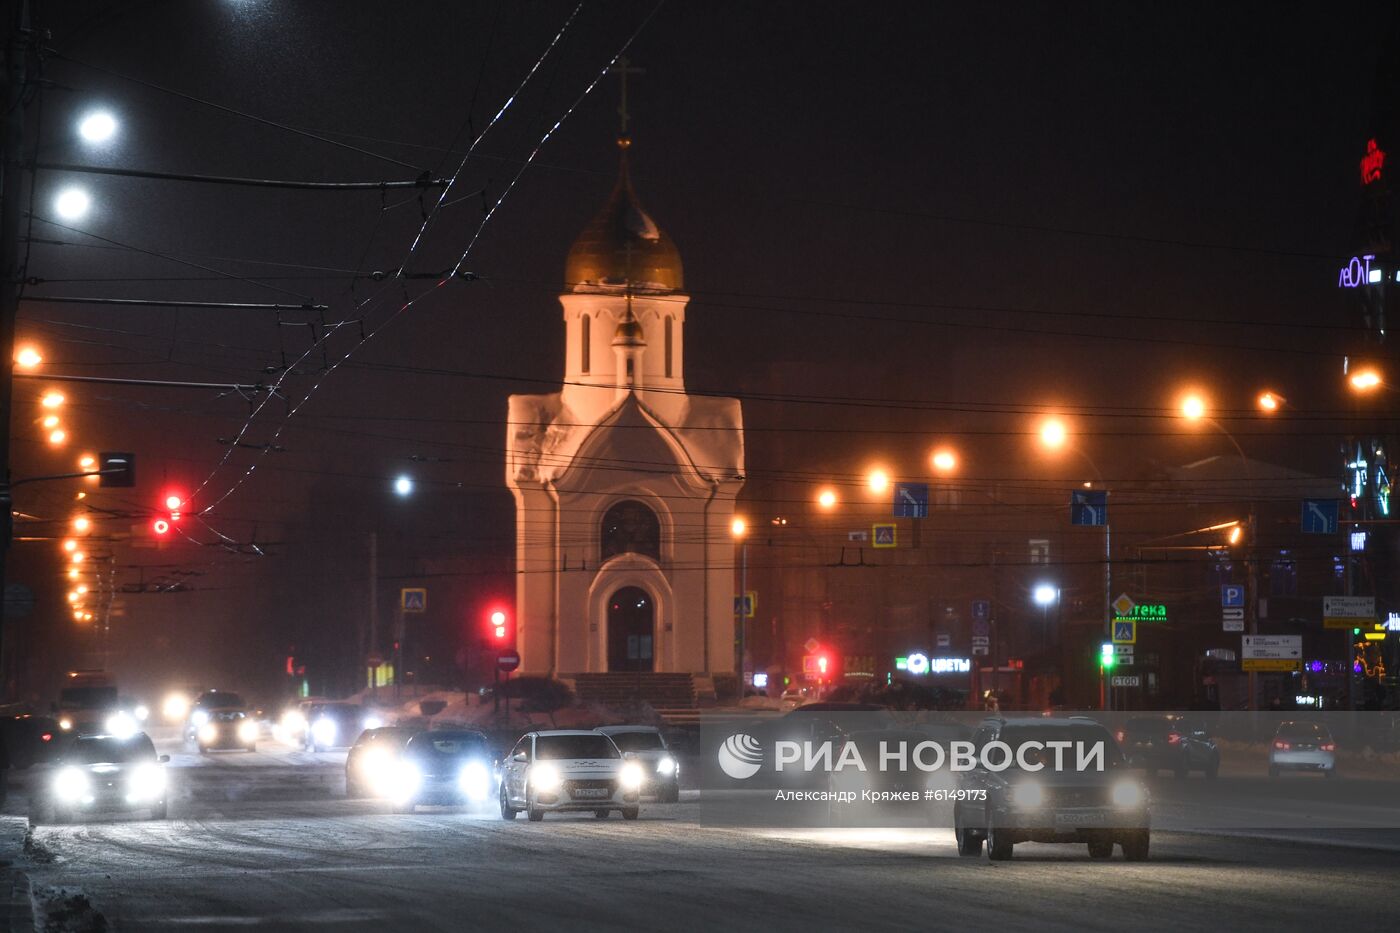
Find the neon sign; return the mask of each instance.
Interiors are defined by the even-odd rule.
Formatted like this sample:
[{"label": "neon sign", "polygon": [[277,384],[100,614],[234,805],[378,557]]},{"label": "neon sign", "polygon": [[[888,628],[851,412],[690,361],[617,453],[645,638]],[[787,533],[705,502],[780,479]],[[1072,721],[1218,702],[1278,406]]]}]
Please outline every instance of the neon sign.
[{"label": "neon sign", "polygon": [[930,658],[922,653],[916,652],[904,657],[896,657],[895,662],[896,669],[915,675],[969,673],[971,669],[971,658],[938,657]]},{"label": "neon sign", "polygon": [[1367,141],[1365,153],[1360,161],[1360,169],[1363,185],[1368,185],[1380,179],[1387,154],[1378,147],[1377,141],[1373,138]]},{"label": "neon sign", "polygon": [[1373,270],[1370,262],[1376,257],[1372,254],[1351,258],[1348,264],[1340,269],[1338,287],[1349,288],[1357,288],[1363,285],[1381,282],[1382,270],[1378,268]]}]

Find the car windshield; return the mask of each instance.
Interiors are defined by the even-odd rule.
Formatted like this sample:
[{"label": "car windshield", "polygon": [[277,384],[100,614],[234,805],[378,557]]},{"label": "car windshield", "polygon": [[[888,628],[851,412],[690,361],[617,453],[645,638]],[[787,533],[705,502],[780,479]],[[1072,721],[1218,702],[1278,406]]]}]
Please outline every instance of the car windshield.
[{"label": "car windshield", "polygon": [[[1063,760],[1068,768],[1074,768],[1081,746],[1085,755],[1092,754],[1094,745],[1102,743],[1104,747],[1104,763],[1107,768],[1121,765],[1122,757],[1118,746],[1106,729],[1097,725],[1048,725],[1009,726],[1002,730],[997,739],[1010,747],[1014,755],[1018,753],[1022,745],[1028,743],[1071,742],[1072,746],[1065,751]],[[1046,748],[1045,763],[1052,766],[1055,759],[1053,750]]]},{"label": "car windshield", "polygon": [[471,732],[443,732],[424,732],[413,737],[407,745],[407,752],[412,755],[427,756],[437,758],[457,758],[469,755],[480,755],[487,751],[487,743],[485,737],[479,733]]},{"label": "car windshield", "polygon": [[1130,734],[1141,735],[1165,735],[1171,729],[1175,729],[1175,723],[1163,718],[1134,718],[1127,721],[1125,731]]},{"label": "car windshield", "polygon": [[360,746],[378,745],[397,746],[403,746],[416,734],[412,731],[395,727],[383,727],[378,729],[368,730],[361,735],[356,744]]},{"label": "car windshield", "polygon": [[124,763],[155,759],[156,755],[154,747],[150,739],[143,734],[130,739],[119,739],[106,737],[78,739],[64,758],[68,761],[85,764],[110,763]]},{"label": "car windshield", "polygon": [[357,720],[362,712],[361,707],[346,705],[325,705],[327,706],[314,707],[311,711],[311,716],[313,720],[325,717],[343,722]]},{"label": "car windshield", "polygon": [[539,735],[536,742],[536,757],[543,760],[554,759],[573,759],[577,758],[614,759],[621,757],[617,747],[607,736],[599,734],[574,734],[569,735]]},{"label": "car windshield", "polygon": [[118,693],[116,687],[91,686],[93,687],[72,687],[64,688],[60,693],[60,706],[64,708],[77,709],[85,709],[98,708],[115,705],[117,701]]},{"label": "car windshield", "polygon": [[665,746],[659,733],[647,731],[639,731],[637,732],[628,732],[612,733],[608,735],[617,747],[624,752],[631,752],[663,749]]},{"label": "car windshield", "polygon": [[1316,723],[1304,722],[1285,722],[1280,725],[1277,735],[1292,738],[1324,738],[1328,733],[1323,727]]},{"label": "car windshield", "polygon": [[241,707],[245,705],[241,696],[235,693],[218,691],[220,692],[207,692],[198,699],[196,706],[207,708],[226,708]]}]

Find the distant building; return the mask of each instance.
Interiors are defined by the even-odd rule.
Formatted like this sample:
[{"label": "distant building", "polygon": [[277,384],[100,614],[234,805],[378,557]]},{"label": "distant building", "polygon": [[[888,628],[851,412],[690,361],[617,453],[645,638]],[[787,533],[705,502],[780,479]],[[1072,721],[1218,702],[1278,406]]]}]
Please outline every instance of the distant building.
[{"label": "distant building", "polygon": [[735,498],[744,480],[742,417],[739,400],[688,395],[684,381],[684,330],[687,303],[680,252],[640,204],[628,173],[628,139],[622,138],[618,180],[604,208],[584,229],[569,252],[561,301],[567,334],[563,389],[550,394],[510,396],[505,478],[516,502],[517,643],[524,673],[567,677],[585,673],[636,672],[733,673],[735,665],[734,616],[734,544],[730,534]]}]

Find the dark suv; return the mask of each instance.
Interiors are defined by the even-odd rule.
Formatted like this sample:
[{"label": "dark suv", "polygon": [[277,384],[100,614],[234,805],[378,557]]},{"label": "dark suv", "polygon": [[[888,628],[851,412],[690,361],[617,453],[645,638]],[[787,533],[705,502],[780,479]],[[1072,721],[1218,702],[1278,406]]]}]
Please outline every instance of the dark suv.
[{"label": "dark suv", "polygon": [[1130,717],[1117,737],[1130,767],[1143,768],[1149,777],[1163,769],[1172,771],[1177,778],[1185,778],[1190,770],[1201,771],[1209,779],[1217,778],[1220,764],[1220,752],[1212,738],[1207,734],[1204,723],[1174,715]]},{"label": "dark suv", "polygon": [[[1086,718],[987,719],[973,736],[977,766],[960,774],[961,798],[954,805],[954,827],[960,855],[977,856],[986,842],[989,860],[1010,860],[1016,842],[1086,843],[1091,858],[1111,858],[1115,843],[1121,846],[1126,859],[1137,862],[1148,858],[1150,833],[1150,798],[1144,785],[1130,774],[1114,736],[1096,721]],[[1055,743],[1063,742],[1061,766],[1057,768]],[[1081,751],[1090,755],[1088,767],[1078,767]]]}]

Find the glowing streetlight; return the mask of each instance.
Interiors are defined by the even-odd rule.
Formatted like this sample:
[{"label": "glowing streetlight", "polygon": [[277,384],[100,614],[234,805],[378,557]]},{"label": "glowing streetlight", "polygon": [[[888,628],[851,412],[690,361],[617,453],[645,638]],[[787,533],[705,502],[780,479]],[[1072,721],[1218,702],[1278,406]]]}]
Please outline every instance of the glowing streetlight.
[{"label": "glowing streetlight", "polygon": [[1237,523],[1229,531],[1228,541],[1230,545],[1235,545],[1239,543],[1243,536],[1243,529],[1241,525]]},{"label": "glowing streetlight", "polygon": [[79,564],[85,561],[86,557],[85,553],[79,551],[71,553],[70,557],[70,561],[75,564]]},{"label": "glowing streetlight", "polygon": [[414,489],[414,481],[406,475],[401,475],[395,479],[393,486],[394,492],[401,497],[406,497],[412,493]]},{"label": "glowing streetlight", "polygon": [[834,508],[838,501],[837,496],[834,490],[829,488],[824,488],[818,493],[817,500],[818,506],[824,510],[830,510]]},{"label": "glowing streetlight", "polygon": [[67,600],[71,603],[77,603],[80,597],[76,591],[69,591],[67,594]]},{"label": "glowing streetlight", "polygon": [[1206,402],[1202,396],[1192,393],[1182,398],[1180,405],[1180,409],[1182,416],[1189,420],[1195,421],[1204,418],[1206,414]]},{"label": "glowing streetlight", "polygon": [[65,539],[62,543],[62,547],[65,552],[72,553],[76,551],[78,546],[77,541],[71,538],[69,539]]},{"label": "glowing streetlight", "polygon": [[83,189],[75,187],[68,187],[58,193],[53,202],[53,208],[60,218],[66,220],[78,220],[85,216],[90,208],[91,202],[90,196]]},{"label": "glowing streetlight", "polygon": [[43,358],[37,349],[32,346],[25,346],[18,349],[13,360],[18,368],[26,370],[32,370],[36,368],[43,362]]},{"label": "glowing streetlight", "polygon": [[1353,372],[1349,378],[1349,384],[1354,391],[1363,393],[1371,391],[1381,386],[1382,380],[1380,372],[1372,367],[1364,367]]},{"label": "glowing streetlight", "polygon": [[1286,399],[1274,392],[1265,390],[1257,398],[1257,405],[1259,409],[1265,413],[1270,414],[1277,412],[1286,403]]},{"label": "glowing streetlight", "polygon": [[945,474],[950,473],[956,469],[958,461],[956,453],[951,448],[941,448],[932,453],[931,462],[935,471]]},{"label": "glowing streetlight", "polygon": [[67,571],[67,575],[69,579],[78,579],[80,573],[78,569],[75,567],[71,568]]},{"label": "glowing streetlight", "polygon": [[887,473],[881,469],[874,469],[867,476],[867,485],[871,492],[877,493],[883,493],[888,489],[890,481]]},{"label": "glowing streetlight", "polygon": [[56,428],[49,433],[48,438],[49,444],[53,446],[60,446],[66,442],[67,438],[67,433],[61,428]]},{"label": "glowing streetlight", "polygon": [[78,516],[73,519],[72,525],[75,532],[81,534],[87,534],[91,529],[91,520],[85,516]]},{"label": "glowing streetlight", "polygon": [[115,118],[110,112],[99,110],[86,114],[78,125],[78,131],[83,140],[90,143],[104,143],[110,141],[117,131],[117,122]]},{"label": "glowing streetlight", "polygon": [[1068,436],[1067,428],[1063,422],[1058,419],[1050,418],[1043,422],[1039,431],[1040,440],[1043,446],[1052,449],[1060,448],[1066,443]]},{"label": "glowing streetlight", "polygon": [[84,595],[88,592],[88,588],[84,585],[80,585],[75,588],[75,591],[80,595]]},{"label": "glowing streetlight", "polygon": [[739,539],[744,538],[747,533],[747,521],[742,517],[737,516],[732,519],[730,527],[731,533],[734,538]]},{"label": "glowing streetlight", "polygon": [[1058,600],[1059,592],[1058,588],[1050,583],[1042,582],[1035,586],[1032,593],[1033,600],[1035,604],[1043,608],[1052,605]]},{"label": "glowing streetlight", "polygon": [[42,407],[50,409],[55,409],[63,405],[65,401],[64,397],[61,393],[55,392],[49,392],[42,397],[40,403]]},{"label": "glowing streetlight", "polygon": [[49,430],[53,429],[59,426],[60,420],[57,415],[47,415],[41,419],[41,425],[44,429]]}]

